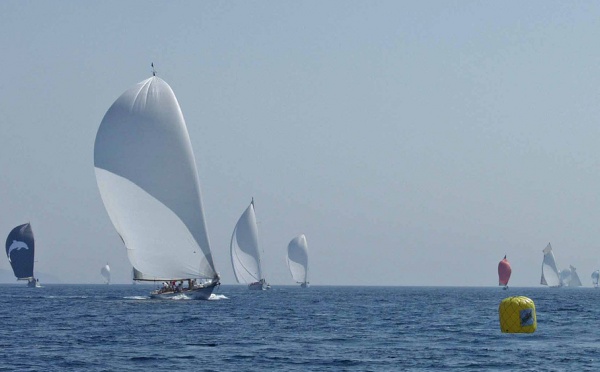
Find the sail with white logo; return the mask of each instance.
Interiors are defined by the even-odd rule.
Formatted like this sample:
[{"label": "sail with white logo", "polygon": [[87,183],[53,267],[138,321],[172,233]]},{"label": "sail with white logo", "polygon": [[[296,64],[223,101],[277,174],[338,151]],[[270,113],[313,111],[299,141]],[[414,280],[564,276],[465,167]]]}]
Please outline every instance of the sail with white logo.
[{"label": "sail with white logo", "polygon": [[254,290],[264,290],[270,288],[263,276],[261,265],[261,260],[258,242],[258,231],[254,206],[254,199],[239,218],[234,228],[230,243],[230,249],[232,265],[237,282],[247,284],[249,289]]},{"label": "sail with white logo", "polygon": [[305,288],[309,286],[308,277],[308,256],[307,243],[305,235],[301,234],[290,241],[288,245],[287,258],[286,262],[292,276],[293,280],[301,285],[301,287]]},{"label": "sail with white logo", "polygon": [[542,266],[541,284],[546,285],[550,287],[557,287],[561,285],[561,281],[559,277],[559,272],[556,265],[554,256],[552,250],[551,244],[549,243],[543,251],[544,254]]},{"label": "sail with white logo", "polygon": [[105,283],[106,284],[110,284],[111,275],[110,270],[108,263],[106,265],[101,268],[101,274],[104,279]]},{"label": "sail with white logo", "polygon": [[39,287],[39,282],[34,276],[34,264],[35,242],[33,233],[30,222],[13,228],[9,234],[6,241],[6,254],[15,276],[19,280],[28,280],[28,287]]},{"label": "sail with white logo", "polygon": [[179,298],[182,294],[191,299],[208,299],[219,282],[210,247],[201,198],[199,179],[190,139],[181,109],[171,87],[163,80],[154,76],[135,85],[123,93],[106,112],[97,132],[94,148],[94,163],[97,182],[102,199],[112,223],[123,241],[131,264],[139,274],[134,276],[134,280],[157,281],[163,282],[163,287],[152,292],[151,298]]}]

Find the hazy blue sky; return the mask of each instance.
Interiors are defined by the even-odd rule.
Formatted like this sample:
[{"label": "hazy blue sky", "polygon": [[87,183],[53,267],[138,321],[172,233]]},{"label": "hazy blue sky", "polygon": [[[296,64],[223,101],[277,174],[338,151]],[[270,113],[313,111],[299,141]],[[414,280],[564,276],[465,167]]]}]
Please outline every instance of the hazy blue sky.
[{"label": "hazy blue sky", "polygon": [[[171,85],[183,109],[198,164],[209,235],[216,264],[225,284],[234,282],[229,255],[229,240],[237,219],[254,196],[267,280],[274,284],[292,284],[284,259],[288,242],[299,233],[307,234],[311,284],[426,285],[496,285],[498,262],[506,253],[513,267],[512,286],[539,286],[542,250],[551,241],[559,268],[575,265],[585,285],[590,285],[590,273],[600,267],[600,166],[600,48],[600,2],[528,1],[228,1],[161,2],[135,1],[1,1],[0,5],[1,127],[0,166],[3,176],[0,188],[0,231],[6,236],[14,226],[31,220],[37,247],[36,270],[73,283],[101,283],[100,267],[109,261],[116,282],[130,282],[131,270],[125,251],[105,211],[96,184],[93,163],[93,140],[104,113],[124,90],[150,76],[153,61],[160,77]],[[0,261],[0,270],[10,269],[6,259]]]}]

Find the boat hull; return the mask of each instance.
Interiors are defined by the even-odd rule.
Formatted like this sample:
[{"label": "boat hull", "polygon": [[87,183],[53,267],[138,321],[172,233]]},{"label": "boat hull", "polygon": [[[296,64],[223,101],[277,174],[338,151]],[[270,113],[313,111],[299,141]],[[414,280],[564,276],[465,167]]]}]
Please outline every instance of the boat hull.
[{"label": "boat hull", "polygon": [[271,288],[269,284],[268,285],[264,279],[261,279],[260,281],[252,283],[249,284],[248,287],[249,290],[266,290]]},{"label": "boat hull", "polygon": [[169,299],[180,298],[184,296],[189,299],[196,300],[208,300],[215,288],[219,283],[213,283],[206,286],[201,287],[199,286],[192,289],[185,289],[180,292],[164,292],[154,291],[150,293],[150,298],[157,299]]},{"label": "boat hull", "polygon": [[301,288],[307,288],[309,287],[309,283],[308,282],[304,282],[300,284]]}]

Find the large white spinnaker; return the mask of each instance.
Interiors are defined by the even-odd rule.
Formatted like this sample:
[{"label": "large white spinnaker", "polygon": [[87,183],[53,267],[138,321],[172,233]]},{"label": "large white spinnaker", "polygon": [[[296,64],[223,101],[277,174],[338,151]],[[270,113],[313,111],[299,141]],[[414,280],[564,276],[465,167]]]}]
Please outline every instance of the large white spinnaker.
[{"label": "large white spinnaker", "polygon": [[308,283],[308,254],[306,236],[302,234],[292,239],[288,245],[287,255],[287,259],[286,261],[291,274],[294,281],[298,283]]},{"label": "large white spinnaker", "polygon": [[137,84],[125,92],[114,102],[105,115],[97,132],[94,149],[94,162],[97,181],[101,196],[112,223],[125,244],[130,262],[135,269],[142,273],[145,280],[172,280],[192,278],[212,279],[216,277],[202,206],[198,174],[186,125],[178,102],[170,86],[160,78],[154,76]]},{"label": "large white spinnaker", "polygon": [[541,284],[546,285],[552,287],[556,287],[560,286],[561,282],[559,276],[559,272],[556,265],[555,260],[550,243],[546,247],[543,251],[544,255],[542,266]]},{"label": "large white spinnaker", "polygon": [[259,281],[262,277],[260,254],[258,244],[258,230],[257,226],[253,198],[250,204],[240,217],[236,224],[232,234],[230,245],[231,260],[235,276],[238,283],[249,284]]}]

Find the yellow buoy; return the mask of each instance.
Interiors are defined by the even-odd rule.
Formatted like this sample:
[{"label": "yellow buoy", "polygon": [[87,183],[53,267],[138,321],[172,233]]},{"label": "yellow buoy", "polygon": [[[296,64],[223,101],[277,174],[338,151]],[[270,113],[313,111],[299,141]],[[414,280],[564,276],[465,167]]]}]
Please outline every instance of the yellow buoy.
[{"label": "yellow buoy", "polygon": [[537,328],[537,322],[534,302],[530,298],[522,296],[504,298],[499,306],[499,312],[500,328],[503,333],[533,333]]}]

